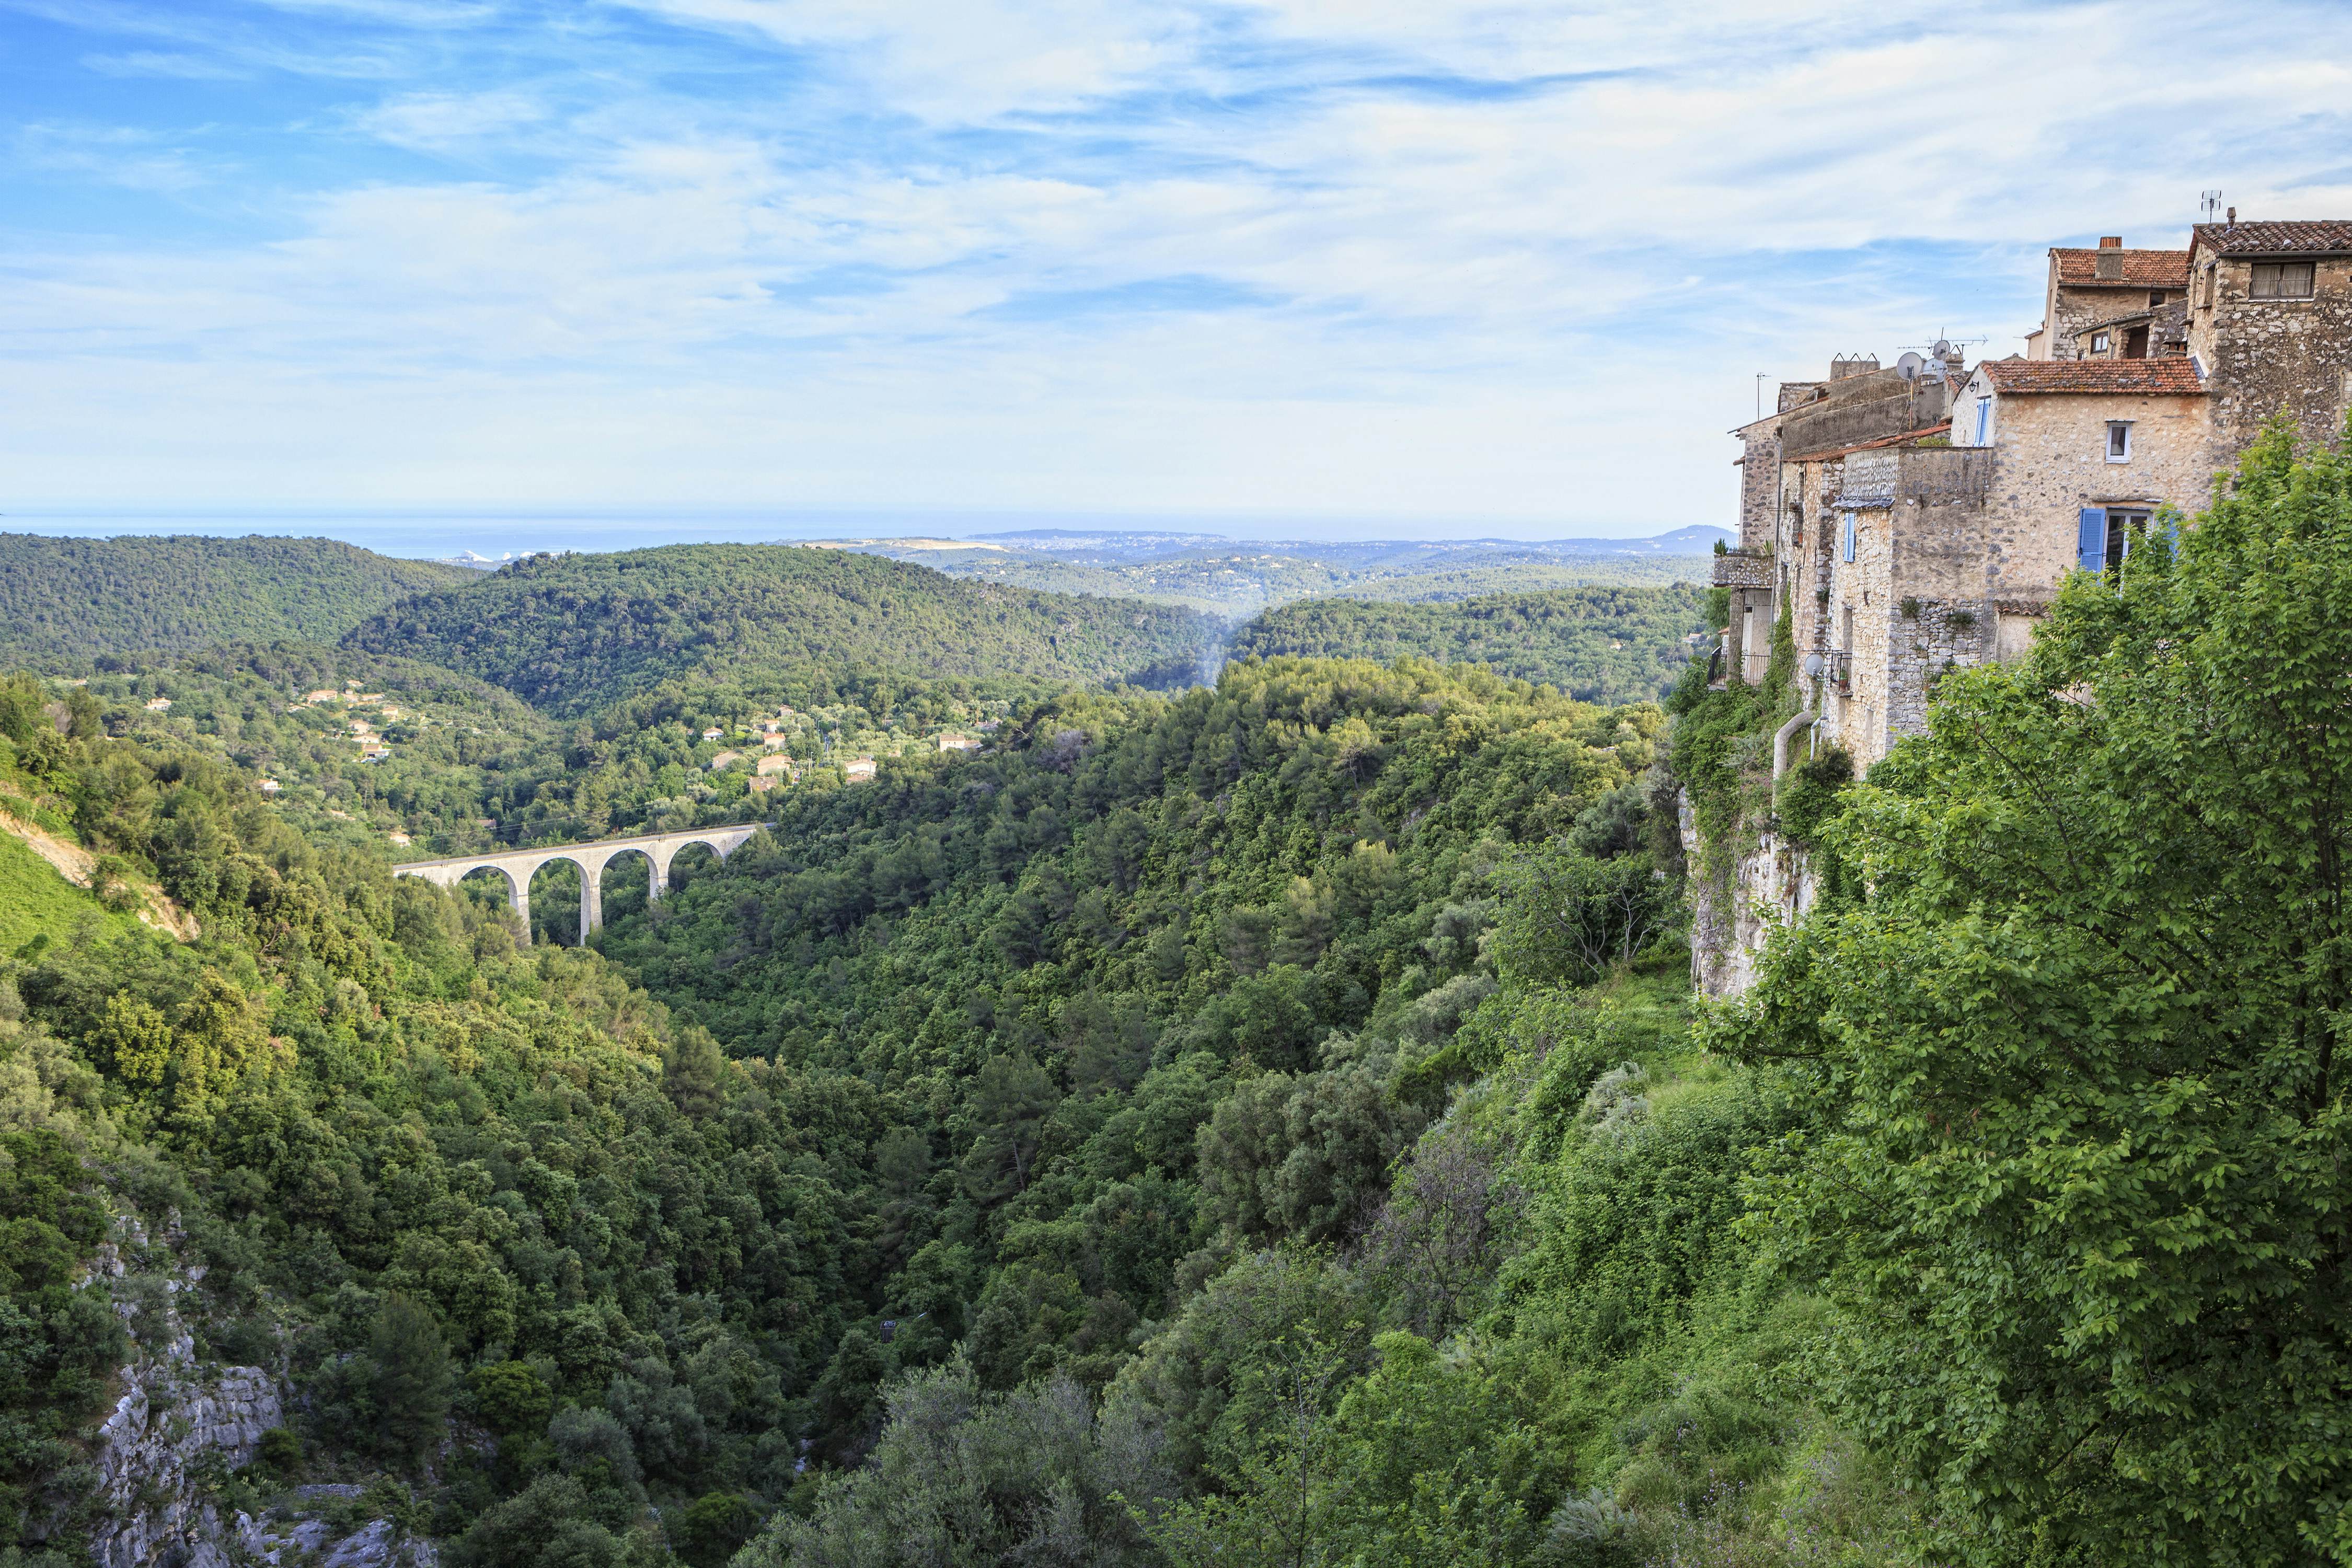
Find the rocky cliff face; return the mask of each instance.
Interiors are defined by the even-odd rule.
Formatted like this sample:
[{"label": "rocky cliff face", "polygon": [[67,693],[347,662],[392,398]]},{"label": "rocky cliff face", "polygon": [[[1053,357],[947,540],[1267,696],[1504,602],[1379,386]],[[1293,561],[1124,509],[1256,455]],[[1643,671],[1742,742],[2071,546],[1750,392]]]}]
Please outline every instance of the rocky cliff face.
[{"label": "rocky cliff face", "polygon": [[[173,1270],[163,1281],[164,1299],[156,1310],[121,1306],[136,1348],[121,1376],[123,1392],[100,1432],[96,1464],[104,1502],[104,1521],[91,1535],[93,1556],[101,1568],[144,1568],[152,1563],[185,1568],[229,1568],[236,1528],[221,1520],[205,1482],[250,1460],[263,1433],[284,1423],[281,1383],[274,1373],[257,1367],[201,1368],[176,1303],[180,1293],[197,1288],[205,1269],[195,1265]],[[119,1240],[101,1247],[97,1268],[118,1279],[125,1273],[124,1254],[152,1251],[142,1227],[132,1218],[123,1222]]]},{"label": "rocky cliff face", "polygon": [[1727,879],[1718,882],[1706,875],[1704,846],[1686,796],[1679,796],[1679,826],[1686,860],[1692,868],[1689,891],[1693,912],[1691,941],[1693,982],[1706,996],[1721,999],[1740,995],[1755,980],[1755,966],[1772,925],[1792,923],[1811,909],[1819,898],[1819,879],[1806,850],[1769,831],[1759,835],[1754,845],[1734,858]]},{"label": "rocky cliff face", "polygon": [[[156,1244],[134,1216],[119,1221],[116,1238],[100,1247],[94,1273],[120,1281],[130,1272],[126,1259],[139,1260],[142,1289],[118,1304],[135,1344],[132,1359],[120,1373],[122,1393],[100,1431],[95,1460],[103,1519],[90,1537],[96,1568],[236,1568],[258,1562],[278,1568],[434,1568],[438,1554],[430,1542],[405,1536],[386,1518],[338,1529],[316,1513],[350,1505],[363,1490],[357,1485],[307,1485],[286,1494],[258,1521],[240,1512],[225,1519],[214,1495],[217,1480],[253,1458],[264,1433],[285,1423],[287,1392],[280,1374],[265,1367],[202,1365],[178,1303],[201,1284],[205,1267],[180,1263],[181,1239],[174,1226]],[[161,1300],[145,1290],[161,1277]]]}]

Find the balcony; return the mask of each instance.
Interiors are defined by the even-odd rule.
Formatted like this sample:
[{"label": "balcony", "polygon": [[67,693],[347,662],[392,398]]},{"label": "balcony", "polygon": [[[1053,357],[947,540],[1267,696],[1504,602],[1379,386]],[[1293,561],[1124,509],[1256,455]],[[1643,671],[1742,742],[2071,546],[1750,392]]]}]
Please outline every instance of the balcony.
[{"label": "balcony", "polygon": [[1843,696],[1851,694],[1851,679],[1853,655],[1850,651],[1838,651],[1826,654],[1816,653],[1806,656],[1801,667],[1806,678],[1824,679],[1831,689]]},{"label": "balcony", "polygon": [[1711,583],[1712,586],[1746,589],[1769,589],[1774,583],[1773,557],[1769,550],[1734,549],[1717,555],[1714,559]]}]

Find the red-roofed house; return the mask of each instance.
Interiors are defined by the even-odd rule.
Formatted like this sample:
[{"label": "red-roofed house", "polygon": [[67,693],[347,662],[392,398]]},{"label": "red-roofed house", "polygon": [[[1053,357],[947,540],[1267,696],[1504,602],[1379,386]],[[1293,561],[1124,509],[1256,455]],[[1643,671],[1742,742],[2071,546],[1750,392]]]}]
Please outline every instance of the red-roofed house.
[{"label": "red-roofed house", "polygon": [[[2189,289],[2189,252],[2123,247],[2121,237],[2104,237],[2096,248],[2053,247],[2050,251],[2043,325],[2026,338],[2029,359],[2074,358],[2080,351],[2076,335],[2099,321],[2180,300]],[[2146,331],[2126,326],[2116,336],[2120,345],[2135,329],[2140,331],[2140,353],[2146,353]]]}]

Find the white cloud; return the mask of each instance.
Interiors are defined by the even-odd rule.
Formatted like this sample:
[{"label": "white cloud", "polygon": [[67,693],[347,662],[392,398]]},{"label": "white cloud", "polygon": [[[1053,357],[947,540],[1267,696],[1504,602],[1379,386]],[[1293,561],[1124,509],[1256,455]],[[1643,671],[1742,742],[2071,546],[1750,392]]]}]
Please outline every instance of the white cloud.
[{"label": "white cloud", "polygon": [[[1790,11],[1667,1],[1641,10],[1293,1],[1244,11],[1067,1],[1043,8],[659,0],[646,12],[690,29],[627,71],[612,35],[505,40],[456,71],[408,75],[331,122],[461,174],[359,173],[273,208],[273,230],[240,243],[16,244],[0,293],[0,343],[38,373],[12,387],[1,448],[23,495],[339,499],[746,500],[1486,517],[1568,531],[1715,519],[1730,504],[1726,427],[1747,415],[1753,374],[1950,332],[2011,347],[2039,302],[2041,247],[2092,229],[2176,237],[2210,184],[2250,213],[2352,214],[2345,15],[2299,6],[2242,6],[2223,24],[2184,4],[1985,7],[1948,25],[1837,0]],[[50,163],[154,184],[206,171],[148,131],[113,142],[46,128],[31,142]],[[2149,37],[2196,52],[2196,71],[2145,70]],[[303,40],[303,48],[392,49],[361,32]]]}]

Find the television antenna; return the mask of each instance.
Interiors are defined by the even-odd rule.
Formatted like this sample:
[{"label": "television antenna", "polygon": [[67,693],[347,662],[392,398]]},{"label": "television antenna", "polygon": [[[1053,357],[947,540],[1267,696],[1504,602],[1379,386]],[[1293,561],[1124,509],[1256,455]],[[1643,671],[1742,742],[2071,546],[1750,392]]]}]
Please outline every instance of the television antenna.
[{"label": "television antenna", "polygon": [[2200,201],[2205,222],[2210,225],[2215,221],[2216,216],[2221,210],[2223,192],[2218,189],[2210,189],[2200,192]]}]

